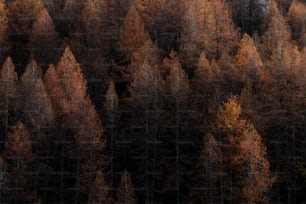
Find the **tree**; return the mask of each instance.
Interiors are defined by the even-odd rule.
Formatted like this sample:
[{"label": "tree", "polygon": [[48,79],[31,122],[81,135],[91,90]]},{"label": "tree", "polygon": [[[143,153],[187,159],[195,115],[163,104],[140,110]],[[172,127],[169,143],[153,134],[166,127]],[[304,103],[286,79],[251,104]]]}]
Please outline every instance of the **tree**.
[{"label": "tree", "polygon": [[241,192],[241,197],[243,202],[252,203],[268,203],[269,201],[266,193],[268,192],[275,180],[270,171],[270,164],[266,156],[267,153],[265,145],[263,144],[261,136],[257,132],[253,125],[249,121],[241,134],[239,140],[239,148],[238,153],[234,156],[233,161],[234,165],[238,165],[238,171],[245,171],[241,174],[242,180],[241,182],[243,185]]},{"label": "tree", "polygon": [[0,76],[0,92],[2,96],[0,100],[0,106],[1,110],[5,110],[6,111],[1,114],[1,127],[6,129],[7,130],[8,127],[15,119],[17,107],[16,108],[17,102],[17,98],[18,94],[17,89],[17,82],[18,78],[17,74],[15,70],[15,67],[10,57],[8,57],[2,66]]},{"label": "tree", "polygon": [[203,28],[201,22],[200,23],[201,18],[201,14],[202,14],[200,9],[203,7],[206,1],[197,1],[187,2],[183,1],[183,7],[185,12],[182,18],[182,31],[180,37],[180,46],[179,48],[180,54],[183,64],[186,64],[187,67],[196,67],[196,64],[197,60],[201,53],[201,49],[203,49],[202,38],[201,40],[201,35]]},{"label": "tree", "polygon": [[110,188],[105,180],[103,172],[99,171],[98,171],[92,184],[91,185],[89,193],[88,204],[95,203],[106,203],[104,204],[112,203],[112,201],[110,195]]},{"label": "tree", "polygon": [[11,56],[16,64],[17,68],[21,68],[19,66],[26,64],[30,54],[30,49],[29,41],[30,43],[31,32],[32,26],[41,10],[43,10],[44,6],[42,0],[24,0],[20,1],[18,0],[10,4],[8,8],[8,35],[10,43],[12,47],[12,54]]},{"label": "tree", "polygon": [[115,203],[120,204],[138,204],[137,199],[135,194],[133,185],[132,180],[128,172],[125,170],[126,171],[122,172],[119,185],[116,192],[117,202]]},{"label": "tree", "polygon": [[60,78],[56,69],[54,65],[51,64],[47,70],[44,76],[44,82],[46,90],[51,100],[55,118],[56,118],[56,121],[61,121],[63,117],[62,118],[63,115],[68,113],[68,104],[66,96],[63,89],[61,85]]},{"label": "tree", "polygon": [[201,201],[199,202],[211,203],[218,202],[222,202],[219,197],[221,192],[220,192],[218,180],[222,179],[222,172],[220,172],[220,163],[222,159],[222,153],[218,142],[212,133],[208,133],[204,138],[203,136],[203,141],[200,152],[199,164],[200,168],[200,175],[199,188],[204,190],[204,192],[201,192],[199,196]]},{"label": "tree", "polygon": [[263,72],[262,70],[263,64],[261,59],[259,53],[258,53],[253,40],[249,35],[246,34],[245,33],[240,41],[240,47],[236,55],[236,64],[238,68],[237,73],[238,77],[241,77],[245,82],[249,79],[252,81],[256,81],[259,75]]},{"label": "tree", "polygon": [[[208,59],[220,59],[222,52],[232,53],[237,46],[238,42],[238,34],[231,17],[228,6],[224,1],[220,0],[215,1],[207,1],[202,8],[200,22],[203,26],[202,43],[203,41],[204,50]],[[222,13],[219,11],[223,11]]]},{"label": "tree", "polygon": [[25,108],[27,114],[27,118],[32,126],[33,126],[40,132],[38,140],[42,140],[42,134],[40,133],[48,128],[53,125],[54,119],[54,115],[50,98],[45,89],[42,79],[38,79],[35,83],[33,89],[33,91],[31,92]]},{"label": "tree", "polygon": [[306,22],[305,18],[306,14],[306,5],[297,1],[293,1],[290,6],[287,16],[288,16],[288,22],[290,26],[292,35],[292,38],[297,41],[299,48],[303,48],[306,40],[306,29],[305,31]]},{"label": "tree", "polygon": [[223,187],[221,184],[221,192],[225,193],[225,199],[237,202],[267,202],[268,198],[264,196],[272,185],[274,181],[269,168],[269,163],[266,157],[266,149],[260,137],[252,124],[241,117],[241,107],[236,96],[232,96],[221,106],[216,118],[215,126],[212,130],[214,135],[218,136],[218,142],[222,149],[221,171],[225,173],[226,178]]},{"label": "tree", "polygon": [[54,58],[57,54],[57,49],[59,45],[59,35],[55,30],[55,26],[52,19],[49,14],[47,10],[48,9],[44,9],[40,11],[38,15],[36,20],[33,25],[31,37],[31,47],[33,51],[34,56],[38,62],[39,65],[45,68],[51,63],[54,63]]},{"label": "tree", "polygon": [[[8,23],[7,10],[6,5],[4,0],[1,0],[0,3],[0,35],[1,53],[1,57],[3,53],[2,49],[4,49],[6,48],[5,44],[7,43],[7,34]],[[1,61],[0,63],[2,63]]]},{"label": "tree", "polygon": [[31,184],[31,174],[28,173],[31,171],[31,165],[34,158],[32,151],[30,136],[22,123],[18,122],[12,132],[8,136],[5,146],[5,157],[8,165],[9,179],[8,187],[17,189],[15,190],[11,190],[9,193],[10,196],[7,199],[11,202],[30,202],[33,198],[33,194]]},{"label": "tree", "polygon": [[145,30],[144,24],[134,5],[132,5],[129,10],[124,20],[122,29],[120,31],[119,48],[121,52],[123,52],[127,60],[131,60],[137,52],[140,47],[148,40],[151,39],[149,35]]},{"label": "tree", "polygon": [[263,35],[262,40],[262,50],[263,59],[269,59],[274,49],[282,49],[282,47],[286,45],[285,44],[289,42],[291,36],[290,35],[290,29],[285,19],[280,13],[278,10],[277,4],[272,0],[271,0],[268,6],[267,13],[265,16],[265,22],[269,22],[267,25],[267,29]]}]

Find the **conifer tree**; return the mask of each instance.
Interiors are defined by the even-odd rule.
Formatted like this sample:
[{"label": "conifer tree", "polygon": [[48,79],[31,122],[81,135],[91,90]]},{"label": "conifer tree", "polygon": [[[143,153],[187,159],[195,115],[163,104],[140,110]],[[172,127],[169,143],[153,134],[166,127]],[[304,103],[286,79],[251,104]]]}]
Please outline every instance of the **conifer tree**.
[{"label": "conifer tree", "polygon": [[269,59],[269,58],[272,54],[273,50],[278,49],[282,49],[289,42],[290,38],[290,30],[288,25],[285,19],[280,13],[278,9],[277,4],[273,1],[275,0],[271,0],[269,3],[268,8],[266,12],[265,18],[267,23],[267,29],[263,35],[262,40],[262,52],[261,50],[264,59]]},{"label": "conifer tree", "polygon": [[222,157],[220,169],[224,174],[225,183],[220,188],[225,200],[229,200],[237,202],[267,202],[268,198],[264,195],[272,185],[274,181],[273,175],[271,175],[269,162],[266,157],[266,149],[260,137],[253,126],[247,121],[241,118],[241,107],[236,96],[232,96],[221,106],[216,118],[215,126],[212,128],[214,134],[218,137],[217,141],[222,148]]},{"label": "conifer tree", "polygon": [[33,25],[31,37],[31,48],[32,46],[34,56],[37,60],[39,65],[45,68],[51,63],[54,63],[54,58],[57,54],[57,48],[59,45],[59,36],[57,32],[55,30],[55,26],[52,19],[49,14],[46,8],[44,8],[44,9],[40,11],[38,15],[36,20]]},{"label": "conifer tree", "polygon": [[33,198],[33,194],[31,184],[33,184],[31,178],[30,171],[31,173],[31,165],[34,158],[32,151],[30,136],[28,132],[22,123],[18,122],[16,126],[12,132],[8,136],[7,141],[5,145],[5,157],[7,162],[9,175],[8,187],[12,188],[17,190],[11,190],[7,193],[9,193],[9,197],[7,198],[9,202],[31,202]]},{"label": "conifer tree", "polygon": [[131,60],[135,54],[137,54],[138,50],[150,37],[148,33],[146,31],[143,22],[134,5],[132,5],[129,10],[124,20],[122,29],[120,31],[119,48],[124,54],[127,60]]},{"label": "conifer tree", "polygon": [[61,85],[60,78],[56,69],[54,65],[51,64],[47,70],[44,76],[44,82],[46,90],[52,102],[53,112],[54,110],[54,115],[57,121],[61,121],[63,119],[63,115],[68,113],[68,104],[66,96],[63,89]]},{"label": "conifer tree", "polygon": [[0,92],[2,96],[0,100],[0,106],[1,110],[5,110],[1,113],[1,127],[4,128],[8,128],[8,124],[9,126],[15,119],[17,107],[17,99],[18,95],[17,84],[18,77],[16,71],[15,72],[15,67],[10,57],[8,57],[5,61],[3,65],[2,65],[0,77]]},{"label": "conifer tree", "polygon": [[306,21],[304,17],[305,15],[306,17],[306,5],[297,1],[293,1],[290,6],[289,10],[287,14],[288,18],[288,22],[291,28],[292,38],[297,41],[299,48],[303,48],[306,40]]},{"label": "conifer tree", "polygon": [[245,33],[240,41],[240,47],[237,53],[235,58],[238,69],[236,74],[240,77],[246,82],[249,78],[251,81],[258,81],[258,77],[262,74],[263,74],[263,69],[262,71],[263,64],[261,59],[259,53],[258,53],[253,40],[249,35],[246,34]]},{"label": "conifer tree", "polygon": [[105,180],[105,176],[102,171],[97,171],[96,174],[95,178],[91,186],[90,187],[89,193],[88,204],[97,203],[103,203],[108,204],[112,203],[112,201],[110,193],[110,187]]},{"label": "conifer tree", "polygon": [[[1,53],[1,57],[3,53],[2,49],[5,49],[5,44],[6,44],[8,39],[7,38],[8,18],[7,14],[7,10],[6,5],[4,0],[1,0],[0,3],[0,35]],[[2,61],[0,62],[1,64],[2,62]]]},{"label": "conifer tree", "polygon": [[[208,59],[214,59],[212,58],[219,59],[221,56],[222,52],[232,52],[237,47],[238,41],[238,34],[231,17],[228,6],[224,1],[220,0],[214,1],[207,1],[202,8],[203,9],[200,21],[203,26],[203,31],[202,38],[204,49]],[[222,13],[219,11],[223,11]]]},{"label": "conifer tree", "polygon": [[133,185],[132,180],[128,172],[125,170],[121,175],[120,182],[116,192],[117,199],[116,203],[119,204],[138,204],[137,199],[135,194]]}]

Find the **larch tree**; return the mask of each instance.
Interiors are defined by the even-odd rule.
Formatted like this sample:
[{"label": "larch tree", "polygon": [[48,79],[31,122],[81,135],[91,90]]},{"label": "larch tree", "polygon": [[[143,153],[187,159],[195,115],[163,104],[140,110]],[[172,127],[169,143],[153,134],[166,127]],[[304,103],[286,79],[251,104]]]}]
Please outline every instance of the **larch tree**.
[{"label": "larch tree", "polygon": [[[2,66],[0,76],[0,92],[2,96],[0,100],[0,106],[1,110],[5,110],[7,111],[1,113],[1,127],[4,128],[8,128],[9,125],[12,125],[12,122],[14,122],[16,116],[18,91],[17,86],[18,77],[16,72],[15,67],[10,57],[8,57]],[[2,131],[5,132],[7,131]]]},{"label": "larch tree", "polygon": [[186,73],[183,69],[179,60],[179,58],[176,53],[172,51],[169,56],[170,61],[170,69],[169,74],[166,79],[166,91],[173,97],[174,103],[178,106],[182,106],[187,104],[188,103],[188,99],[190,92],[189,81],[188,77]]},{"label": "larch tree", "polygon": [[8,8],[8,33],[9,41],[12,47],[12,54],[11,56],[16,64],[17,68],[23,64],[26,64],[28,59],[30,55],[30,47],[31,29],[33,24],[41,10],[43,10],[44,6],[42,0],[23,0],[21,1],[15,1],[10,4]]},{"label": "larch tree", "polygon": [[[7,14],[7,10],[6,5],[4,0],[1,0],[0,3],[0,41],[1,55],[2,57],[3,52],[2,50],[6,48],[7,38],[8,18]],[[1,61],[0,63],[2,63]]]},{"label": "larch tree", "polygon": [[145,29],[144,24],[134,5],[132,5],[129,10],[123,22],[123,26],[120,31],[119,45],[118,45],[120,50],[124,55],[127,60],[132,60],[132,59],[136,53],[137,54],[139,48],[144,45],[144,44],[150,37],[146,30]]},{"label": "larch tree", "polygon": [[242,181],[241,200],[242,202],[251,203],[268,203],[269,199],[267,195],[275,180],[271,173],[270,168],[270,164],[267,158],[267,152],[266,147],[263,143],[262,138],[258,133],[253,125],[249,122],[247,122],[244,127],[243,131],[239,137],[239,149],[233,159],[233,164],[238,166],[238,171],[244,171],[241,175]]},{"label": "larch tree", "polygon": [[101,171],[97,171],[95,177],[95,178],[91,184],[91,186],[89,191],[88,202],[86,203],[90,204],[95,203],[99,203],[108,204],[113,203],[111,198],[110,187],[106,182],[104,173]]},{"label": "larch tree", "polygon": [[234,51],[238,44],[238,33],[231,16],[229,8],[227,4],[222,0],[218,0],[214,1],[207,1],[201,9],[201,17],[200,22],[203,26],[202,40],[203,44],[204,50],[208,59],[220,59],[222,52],[226,52],[230,53]]},{"label": "larch tree", "polygon": [[31,37],[31,47],[33,51],[34,56],[38,63],[41,67],[47,68],[50,63],[54,63],[54,58],[57,54],[57,49],[59,45],[59,35],[55,30],[55,26],[52,19],[49,14],[47,10],[48,9],[44,9],[40,11],[38,15],[36,20],[33,25]]},{"label": "larch tree", "polygon": [[15,189],[8,192],[10,196],[7,198],[9,202],[31,202],[33,198],[33,193],[31,185],[31,179],[32,175],[30,174],[31,170],[31,166],[34,158],[32,151],[30,136],[28,132],[24,126],[21,122],[18,122],[13,130],[8,136],[5,146],[4,154],[6,159],[9,174],[9,178],[8,185],[11,189]]},{"label": "larch tree", "polygon": [[240,47],[235,57],[236,63],[238,69],[236,74],[245,82],[249,79],[252,81],[256,82],[256,79],[258,82],[258,79],[259,75],[263,73],[262,69],[263,65],[263,63],[260,57],[259,53],[258,53],[253,40],[248,34],[244,34],[241,40],[240,41]]},{"label": "larch tree", "polygon": [[305,44],[306,38],[306,5],[297,1],[293,1],[290,6],[289,10],[287,14],[288,20],[288,22],[291,28],[292,38],[297,41],[299,48],[303,48]]},{"label": "larch tree", "polygon": [[237,96],[232,96],[221,106],[216,118],[215,129],[212,129],[214,134],[218,137],[217,141],[222,149],[222,159],[221,164],[222,166],[221,171],[223,171],[226,178],[223,188],[225,194],[225,200],[231,200],[237,202],[267,202],[268,198],[264,195],[271,187],[274,181],[274,177],[271,175],[269,162],[266,157],[266,148],[262,141],[261,137],[257,132],[252,124],[241,117],[241,108]]},{"label": "larch tree", "polygon": [[56,121],[60,121],[63,117],[62,118],[63,115],[68,113],[68,103],[63,89],[61,85],[60,78],[54,65],[52,63],[47,70],[44,76],[44,82],[46,90],[52,102],[52,106],[54,111],[54,116],[56,119]]},{"label": "larch tree", "polygon": [[273,50],[278,49],[282,49],[289,41],[291,37],[290,29],[285,18],[282,16],[278,10],[277,4],[272,0],[269,4],[269,5],[265,19],[270,19],[269,23],[268,24],[267,29],[263,35],[262,40],[262,52],[261,50],[264,59],[269,59],[272,54]]},{"label": "larch tree", "polygon": [[29,99],[27,102],[26,111],[27,115],[27,119],[29,120],[31,125],[35,127],[39,132],[40,138],[34,138],[38,140],[43,139],[42,132],[40,131],[43,131],[47,129],[51,126],[53,125],[54,119],[54,115],[51,101],[43,83],[42,79],[38,79],[35,83],[33,89],[33,90],[30,94]]},{"label": "larch tree", "polygon": [[196,63],[201,53],[201,49],[203,48],[201,36],[203,28],[203,26],[200,21],[201,17],[201,9],[203,5],[207,1],[199,1],[185,2],[185,1],[181,4],[183,4],[184,12],[182,19],[182,31],[180,35],[180,45],[179,49],[181,58],[184,65],[186,64],[187,67],[196,67]]},{"label": "larch tree", "polygon": [[204,138],[203,136],[203,141],[200,152],[200,157],[198,162],[200,173],[198,184],[200,189],[204,189],[199,196],[200,202],[209,203],[222,202],[220,199],[220,190],[218,182],[222,179],[222,172],[220,172],[220,163],[222,159],[222,154],[221,149],[218,142],[215,137],[212,133],[208,133]]},{"label": "larch tree", "polygon": [[125,170],[126,171],[122,172],[119,185],[116,191],[116,198],[117,196],[116,204],[136,204],[138,203],[137,198],[135,194],[132,179],[127,171]]},{"label": "larch tree", "polygon": [[84,178],[80,180],[88,192],[90,189],[90,185],[92,181],[91,174],[104,168],[106,164],[105,153],[104,153],[106,141],[103,132],[102,123],[89,96],[87,94],[87,86],[80,65],[79,65],[69,47],[67,47],[64,52],[57,66],[57,70],[60,84],[64,92],[67,103],[68,113],[65,117],[65,123],[71,127],[72,135],[75,142],[74,144],[76,148],[72,153],[77,155],[80,159],[79,164],[81,165],[79,175]]}]

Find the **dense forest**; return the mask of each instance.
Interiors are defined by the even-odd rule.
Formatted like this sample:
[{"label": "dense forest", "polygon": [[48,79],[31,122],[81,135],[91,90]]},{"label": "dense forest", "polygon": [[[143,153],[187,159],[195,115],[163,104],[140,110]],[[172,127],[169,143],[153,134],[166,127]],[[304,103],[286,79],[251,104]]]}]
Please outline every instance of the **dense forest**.
[{"label": "dense forest", "polygon": [[0,202],[10,204],[78,203],[82,204],[195,203],[306,203],[306,198],[306,18],[306,1],[299,0],[67,0],[0,0]]}]

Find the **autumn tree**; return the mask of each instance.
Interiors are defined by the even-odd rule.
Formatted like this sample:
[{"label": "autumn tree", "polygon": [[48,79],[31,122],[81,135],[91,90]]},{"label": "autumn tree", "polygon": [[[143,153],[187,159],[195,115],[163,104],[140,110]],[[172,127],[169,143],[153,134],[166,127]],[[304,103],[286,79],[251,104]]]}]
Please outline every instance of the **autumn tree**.
[{"label": "autumn tree", "polygon": [[[220,186],[222,194],[225,196],[225,200],[231,200],[237,202],[267,202],[266,198],[264,195],[272,185],[274,181],[273,177],[271,175],[269,163],[266,157],[266,149],[260,137],[253,126],[247,121],[241,117],[241,107],[236,96],[233,96],[221,106],[216,118],[215,126],[213,126],[213,133],[217,136],[217,140],[222,150],[221,170],[225,173],[224,184]],[[255,149],[250,150],[251,147]],[[264,199],[262,200],[256,200],[258,199]]]},{"label": "autumn tree", "polygon": [[75,143],[75,149],[70,156],[76,155],[80,158],[81,170],[79,173],[86,177],[81,181],[85,186],[88,192],[92,178],[86,172],[95,172],[102,169],[106,165],[104,152],[105,148],[105,139],[103,136],[103,130],[101,121],[90,98],[87,94],[87,86],[81,69],[69,47],[67,47],[64,52],[57,66],[57,70],[59,78],[60,86],[62,87],[67,103],[68,112],[65,116],[66,123],[70,126]]},{"label": "autumn tree", "polygon": [[[8,20],[7,12],[7,8],[4,0],[1,0],[0,3],[0,36],[1,52],[1,56],[6,53],[2,50],[7,48],[6,46],[8,38],[7,40],[7,36]],[[2,62],[2,61],[0,62],[1,64]]]},{"label": "autumn tree", "polygon": [[274,0],[270,0],[268,6],[266,13],[264,17],[265,23],[266,21],[267,28],[262,38],[262,56],[264,59],[268,59],[271,55],[274,49],[282,49],[285,44],[289,42],[291,36],[290,29],[285,19],[280,13],[278,9],[277,5]]},{"label": "autumn tree", "polygon": [[306,30],[305,32],[306,21],[304,17],[302,16],[306,16],[306,5],[297,1],[293,1],[290,6],[287,16],[288,16],[288,22],[290,26],[292,35],[292,38],[297,41],[299,47],[302,48],[303,48],[306,40]]},{"label": "autumn tree", "polygon": [[[206,2],[202,8],[201,14],[202,13],[200,21],[203,26],[203,30],[202,39],[204,50],[206,54],[208,59],[219,59],[222,53],[223,52],[227,52],[232,53],[237,46],[238,42],[238,34],[233,21],[230,14],[230,11],[227,4],[221,0],[214,1],[206,1]],[[219,11],[223,11],[222,13]]]},{"label": "autumn tree", "polygon": [[0,107],[3,112],[1,112],[1,128],[3,128],[3,132],[7,132],[4,129],[7,130],[8,126],[11,125],[17,115],[16,111],[17,109],[16,104],[17,106],[17,95],[18,97],[17,83],[18,77],[16,72],[15,67],[10,57],[8,57],[5,61],[3,65],[2,64],[0,79],[0,91],[2,96],[0,100]]},{"label": "autumn tree", "polygon": [[182,19],[182,30],[180,36],[180,45],[179,49],[181,58],[184,65],[186,64],[187,67],[196,67],[196,63],[201,53],[201,49],[203,49],[202,39],[201,38],[203,27],[201,20],[201,9],[204,5],[206,1],[199,1],[185,2],[184,0],[183,5],[184,11]]},{"label": "autumn tree", "polygon": [[120,35],[119,44],[118,46],[121,52],[123,53],[127,60],[131,60],[137,52],[140,47],[150,38],[149,34],[147,33],[145,29],[144,24],[134,5],[132,5],[129,10],[124,20],[122,29],[120,31]]},{"label": "autumn tree", "polygon": [[222,202],[220,187],[220,179],[222,179],[222,173],[220,170],[220,163],[222,159],[222,153],[218,141],[212,133],[208,133],[204,138],[203,136],[203,142],[200,151],[200,155],[198,163],[199,169],[199,176],[197,176],[198,180],[196,182],[199,189],[203,189],[197,196],[199,200],[198,202],[211,203],[218,202]]},{"label": "autumn tree", "polygon": [[112,203],[112,201],[110,191],[110,187],[105,180],[105,176],[102,171],[97,171],[96,174],[95,178],[93,182],[90,187],[88,199],[88,204],[95,203],[103,203],[108,204]]},{"label": "autumn tree", "polygon": [[32,183],[33,185],[32,175],[30,174],[31,170],[31,166],[34,158],[32,151],[30,136],[28,132],[22,123],[18,122],[11,133],[9,133],[5,146],[5,150],[4,152],[8,167],[9,177],[8,185],[10,188],[8,200],[10,202],[31,202],[33,198]]},{"label": "autumn tree", "polygon": [[62,116],[68,112],[68,103],[63,89],[61,85],[60,78],[56,69],[54,65],[51,64],[47,70],[44,76],[44,80],[45,88],[52,102],[53,112],[56,119],[56,121],[60,122],[63,117]]},{"label": "autumn tree", "polygon": [[116,191],[116,195],[117,199],[116,203],[119,204],[136,204],[138,203],[137,198],[134,191],[134,187],[132,181],[132,180],[128,172],[125,170],[126,171],[122,172],[119,185]]},{"label": "autumn tree", "polygon": [[31,47],[33,51],[34,56],[38,63],[41,67],[46,68],[50,63],[54,63],[54,58],[56,57],[57,49],[59,45],[59,35],[55,30],[55,26],[52,19],[49,14],[47,10],[48,9],[44,9],[40,11],[38,15],[36,20],[33,25],[31,37]]},{"label": "autumn tree", "polygon": [[40,12],[44,7],[42,0],[23,0],[21,1],[15,1],[10,4],[8,8],[8,34],[9,40],[12,46],[12,57],[15,63],[19,66],[26,63],[28,59],[30,54],[29,49],[30,45],[29,45],[31,34],[31,30],[34,22],[37,18]]},{"label": "autumn tree", "polygon": [[263,74],[263,69],[262,71],[263,64],[261,59],[259,53],[258,53],[253,40],[249,35],[246,34],[245,33],[240,41],[240,47],[236,55],[236,64],[238,69],[236,73],[235,73],[237,77],[237,80],[239,76],[244,82],[251,80],[254,84],[258,86],[259,80],[259,76]]}]

